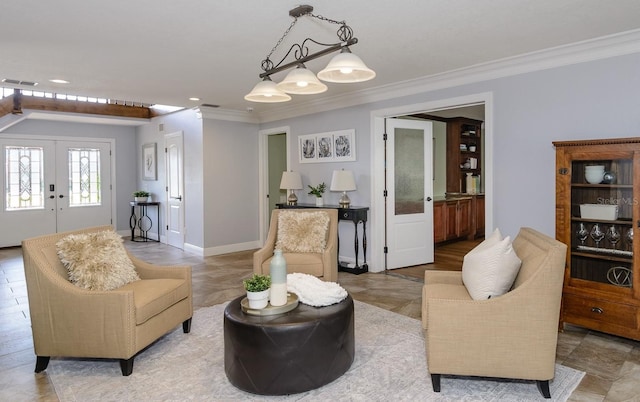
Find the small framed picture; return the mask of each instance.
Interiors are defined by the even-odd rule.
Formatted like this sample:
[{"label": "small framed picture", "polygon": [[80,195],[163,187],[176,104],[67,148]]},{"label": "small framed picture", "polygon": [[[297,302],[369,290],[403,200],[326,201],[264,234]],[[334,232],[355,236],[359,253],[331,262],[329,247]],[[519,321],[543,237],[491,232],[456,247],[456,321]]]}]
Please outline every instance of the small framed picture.
[{"label": "small framed picture", "polygon": [[355,136],[355,130],[344,130],[337,132],[333,133],[333,140],[334,148],[335,152],[334,161],[356,161]]},{"label": "small framed picture", "polygon": [[355,130],[345,130],[299,136],[299,163],[305,163],[334,162],[356,161],[355,144]]},{"label": "small framed picture", "polygon": [[318,162],[316,135],[305,135],[303,136],[299,136],[299,162],[303,163]]},{"label": "small framed picture", "polygon": [[157,147],[156,143],[151,143],[147,144],[144,144],[142,148],[142,152],[143,180],[148,180],[153,181],[157,180]]}]

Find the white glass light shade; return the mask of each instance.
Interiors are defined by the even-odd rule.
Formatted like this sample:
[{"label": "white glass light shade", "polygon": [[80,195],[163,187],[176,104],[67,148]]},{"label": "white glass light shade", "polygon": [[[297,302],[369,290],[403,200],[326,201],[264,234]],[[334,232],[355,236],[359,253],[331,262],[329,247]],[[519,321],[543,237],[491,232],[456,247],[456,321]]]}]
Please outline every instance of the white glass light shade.
[{"label": "white glass light shade", "polygon": [[291,96],[283,92],[277,88],[275,83],[268,77],[265,77],[263,81],[259,82],[252,90],[252,91],[243,98],[246,100],[254,102],[270,103],[285,102],[291,100]]},{"label": "white glass light shade", "polygon": [[336,170],[333,171],[330,189],[332,191],[352,191],[356,190],[356,186],[354,176],[352,171],[346,170]]},{"label": "white glass light shade", "polygon": [[302,189],[302,182],[301,178],[300,173],[296,172],[287,172],[283,172],[280,185],[280,189]]},{"label": "white glass light shade", "polygon": [[342,52],[333,57],[325,69],[324,69],[317,74],[318,78],[324,81],[339,83],[353,83],[367,81],[372,79],[377,75],[374,71],[368,68],[360,58],[352,53],[345,47]]},{"label": "white glass light shade", "polygon": [[326,85],[319,81],[315,74],[301,65],[288,73],[284,80],[276,85],[279,90],[291,94],[316,94],[324,92],[329,88]]}]

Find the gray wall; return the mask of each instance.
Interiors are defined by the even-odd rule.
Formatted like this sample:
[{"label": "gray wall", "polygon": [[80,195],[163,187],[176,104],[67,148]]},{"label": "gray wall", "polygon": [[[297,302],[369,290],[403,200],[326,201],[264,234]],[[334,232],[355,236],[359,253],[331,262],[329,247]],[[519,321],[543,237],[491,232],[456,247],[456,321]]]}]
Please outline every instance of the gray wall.
[{"label": "gray wall", "polygon": [[[515,235],[521,226],[530,226],[553,236],[555,231],[555,152],[551,142],[557,140],[606,138],[639,136],[640,116],[636,111],[640,101],[640,54],[633,54],[496,79],[317,114],[263,124],[260,129],[291,125],[292,152],[298,155],[297,135],[351,128],[355,128],[357,137],[357,161],[343,164],[299,164],[296,156],[292,161],[292,169],[302,172],[304,184],[330,179],[330,170],[339,167],[351,168],[356,174],[358,190],[350,195],[354,205],[370,205],[370,191],[371,111],[488,92],[493,92],[494,176],[494,226],[500,228],[504,234]],[[329,202],[337,202],[337,195],[333,195]],[[368,227],[371,231],[382,229]]]},{"label": "gray wall", "polygon": [[204,217],[203,215],[205,248],[217,253],[226,251],[222,246],[247,244],[248,249],[256,247],[259,236],[259,216],[258,199],[259,195],[258,166],[258,129],[256,124],[224,121],[204,118],[204,135],[202,148],[204,153]]},{"label": "gray wall", "polygon": [[1,135],[22,134],[34,135],[40,137],[57,137],[61,136],[70,137],[99,138],[115,139],[115,145],[116,215],[114,225],[119,232],[129,230],[129,219],[131,211],[129,205],[136,187],[136,176],[133,172],[137,172],[136,161],[141,158],[141,151],[137,153],[135,127],[123,126],[60,122],[39,120],[25,120],[5,130]]}]

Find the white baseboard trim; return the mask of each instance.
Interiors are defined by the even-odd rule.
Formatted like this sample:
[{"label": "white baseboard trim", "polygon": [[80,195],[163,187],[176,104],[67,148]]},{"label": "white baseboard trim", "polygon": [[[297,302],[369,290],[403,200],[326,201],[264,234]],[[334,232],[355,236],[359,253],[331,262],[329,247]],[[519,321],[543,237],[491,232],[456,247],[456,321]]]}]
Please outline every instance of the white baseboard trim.
[{"label": "white baseboard trim", "polygon": [[259,242],[257,239],[256,241],[241,243],[227,245],[221,246],[211,247],[204,249],[204,248],[185,243],[184,251],[190,252],[202,256],[211,256],[225,254],[234,252],[250,250],[257,249],[261,247]]}]

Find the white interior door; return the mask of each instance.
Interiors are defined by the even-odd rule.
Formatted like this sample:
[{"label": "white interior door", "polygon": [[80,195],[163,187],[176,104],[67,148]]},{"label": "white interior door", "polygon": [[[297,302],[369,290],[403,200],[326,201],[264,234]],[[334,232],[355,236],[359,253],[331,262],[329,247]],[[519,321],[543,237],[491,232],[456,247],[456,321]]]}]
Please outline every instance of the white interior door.
[{"label": "white interior door", "polygon": [[433,216],[433,201],[432,122],[401,119],[387,119],[387,150],[386,154],[387,178],[387,208],[386,212],[387,228],[387,269],[391,269],[429,263],[434,261]]},{"label": "white interior door", "polygon": [[0,139],[2,175],[1,179],[3,194],[0,211],[0,247],[19,245],[23,239],[40,235],[81,228],[112,223],[111,162],[110,143],[20,139]]},{"label": "white interior door", "polygon": [[166,163],[166,167],[167,171],[166,175],[167,203],[166,230],[167,244],[182,249],[184,248],[184,236],[185,232],[184,225],[184,202],[183,149],[183,133],[179,132],[165,135]]}]

